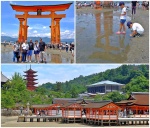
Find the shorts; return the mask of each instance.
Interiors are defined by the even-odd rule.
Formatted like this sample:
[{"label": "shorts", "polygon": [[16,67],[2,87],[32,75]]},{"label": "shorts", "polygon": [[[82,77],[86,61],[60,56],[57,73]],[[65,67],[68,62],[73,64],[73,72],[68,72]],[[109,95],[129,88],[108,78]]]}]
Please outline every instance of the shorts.
[{"label": "shorts", "polygon": [[45,58],[46,60],[46,52],[44,51],[40,51],[40,57],[41,59]]},{"label": "shorts", "polygon": [[28,50],[27,52],[27,56],[32,56],[32,50]]},{"label": "shorts", "polygon": [[123,24],[126,22],[126,19],[120,19],[120,23]]},{"label": "shorts", "polygon": [[39,51],[34,51],[34,54],[39,54],[41,52]]}]

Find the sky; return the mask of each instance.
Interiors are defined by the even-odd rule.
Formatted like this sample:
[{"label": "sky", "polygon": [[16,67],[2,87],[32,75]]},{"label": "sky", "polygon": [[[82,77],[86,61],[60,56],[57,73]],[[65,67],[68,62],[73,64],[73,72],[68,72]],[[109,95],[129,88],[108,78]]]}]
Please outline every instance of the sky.
[{"label": "sky", "polygon": [[[62,65],[47,65],[43,64],[45,65],[31,65],[31,68],[36,71],[38,72],[35,74],[39,76],[35,77],[39,80],[35,81],[39,83],[37,86],[42,84],[45,83],[49,82],[51,83],[62,82],[68,81],[80,76],[80,75],[87,76],[92,74],[101,72],[105,71],[109,69],[113,69],[118,67],[122,65],[120,64],[91,64],[78,64],[66,65],[68,64]],[[25,71],[29,69],[30,67],[30,65],[10,65],[2,64],[1,69],[2,72],[7,78],[11,79],[15,72],[17,72],[21,74],[21,75],[25,75],[23,71]]]},{"label": "sky", "polygon": [[[10,5],[10,4],[23,5],[54,5],[59,4],[70,3],[71,1],[34,1],[2,1],[1,4],[1,35],[4,36],[18,37],[19,25],[19,21],[16,17],[15,19],[15,14],[23,14],[22,12],[18,12],[14,11]],[[28,36],[31,37],[31,36],[36,37],[50,37],[50,29],[49,27],[51,23],[51,19],[49,18],[28,18],[28,20],[27,25],[29,26],[28,31]],[[75,3],[71,4],[70,8],[65,11],[61,12],[55,12],[58,14],[66,14],[66,18],[61,19],[60,23],[61,39],[73,39],[74,37],[74,4]],[[47,14],[45,11],[43,14]]]}]

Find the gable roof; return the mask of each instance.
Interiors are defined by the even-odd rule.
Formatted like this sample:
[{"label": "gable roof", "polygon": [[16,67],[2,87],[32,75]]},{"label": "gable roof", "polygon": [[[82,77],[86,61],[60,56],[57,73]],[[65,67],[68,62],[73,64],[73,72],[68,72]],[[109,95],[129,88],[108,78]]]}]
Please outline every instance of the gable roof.
[{"label": "gable roof", "polygon": [[121,104],[134,105],[132,104],[139,105],[149,105],[149,92],[132,92],[128,99],[127,100],[119,101],[121,102],[116,102],[117,104]]},{"label": "gable roof", "polygon": [[100,108],[112,102],[113,101],[102,101],[100,102],[92,102],[88,104],[85,106],[83,107],[86,108]]},{"label": "gable roof", "polygon": [[104,84],[109,85],[114,85],[123,86],[124,84],[119,83],[107,80],[105,81],[103,81],[89,85],[86,86],[95,86],[106,85]]},{"label": "gable roof", "polygon": [[1,74],[1,82],[7,82],[9,79],[5,76],[2,74],[2,71]]}]

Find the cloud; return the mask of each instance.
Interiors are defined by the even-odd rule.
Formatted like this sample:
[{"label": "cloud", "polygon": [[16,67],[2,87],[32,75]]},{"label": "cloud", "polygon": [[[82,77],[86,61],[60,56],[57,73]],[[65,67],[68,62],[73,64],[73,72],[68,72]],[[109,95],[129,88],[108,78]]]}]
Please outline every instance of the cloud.
[{"label": "cloud", "polygon": [[65,31],[61,31],[61,38],[64,39],[74,39],[75,32],[70,30],[63,30]]},{"label": "cloud", "polygon": [[1,32],[1,36],[6,36],[7,34],[5,32]]},{"label": "cloud", "polygon": [[35,31],[34,29],[33,33],[37,33],[36,29]]},{"label": "cloud", "polygon": [[48,27],[44,26],[43,25],[43,29],[46,29]]},{"label": "cloud", "polygon": [[32,30],[33,28],[32,27],[28,27],[28,30]]}]

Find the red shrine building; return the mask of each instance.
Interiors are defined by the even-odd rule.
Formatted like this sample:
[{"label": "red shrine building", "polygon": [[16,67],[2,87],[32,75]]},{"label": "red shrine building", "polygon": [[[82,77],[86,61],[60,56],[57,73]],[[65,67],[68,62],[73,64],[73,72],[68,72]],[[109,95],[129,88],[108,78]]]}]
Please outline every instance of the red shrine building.
[{"label": "red shrine building", "polygon": [[34,85],[38,84],[34,81],[38,80],[34,78],[38,75],[35,75],[36,72],[37,74],[37,72],[31,69],[31,66],[29,70],[23,72],[27,74],[23,76],[27,77],[26,78],[25,80],[27,81],[27,85],[26,85],[28,90],[33,91],[38,87],[34,86]]}]

